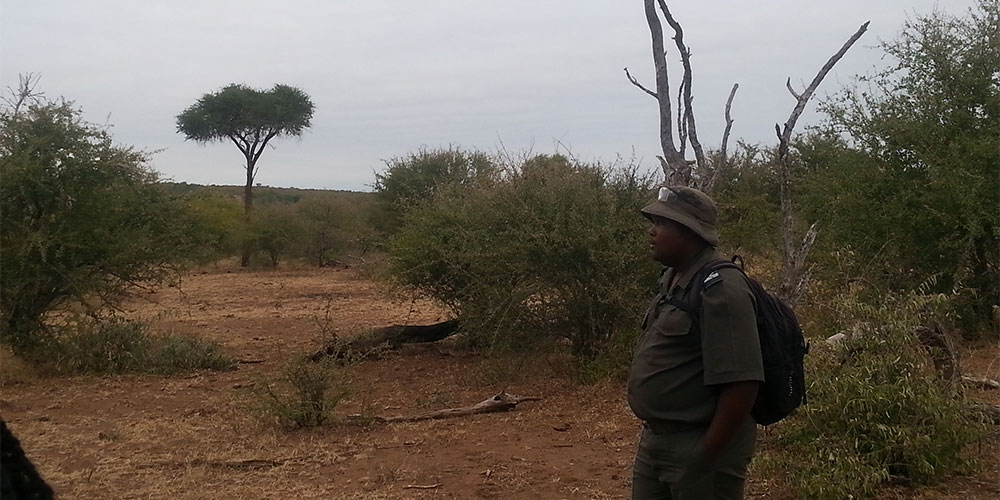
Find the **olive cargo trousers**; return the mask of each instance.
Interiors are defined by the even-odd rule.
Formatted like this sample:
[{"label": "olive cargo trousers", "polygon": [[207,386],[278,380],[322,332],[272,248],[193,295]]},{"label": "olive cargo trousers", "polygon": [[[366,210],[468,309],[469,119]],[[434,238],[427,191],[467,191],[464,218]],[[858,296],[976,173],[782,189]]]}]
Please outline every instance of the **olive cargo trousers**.
[{"label": "olive cargo trousers", "polygon": [[647,427],[643,428],[633,469],[632,500],[740,500],[744,498],[746,471],[753,454],[756,442],[756,424],[749,418],[734,437],[731,443],[713,465],[699,470],[695,467],[689,467],[694,461],[695,454],[699,451],[706,428],[658,434]]}]

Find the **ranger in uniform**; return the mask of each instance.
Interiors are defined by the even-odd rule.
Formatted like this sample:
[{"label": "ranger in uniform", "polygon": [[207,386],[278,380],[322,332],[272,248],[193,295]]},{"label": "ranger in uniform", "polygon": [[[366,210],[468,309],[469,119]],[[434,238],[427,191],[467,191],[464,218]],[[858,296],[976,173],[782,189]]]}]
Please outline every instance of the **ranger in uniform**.
[{"label": "ranger in uniform", "polygon": [[700,315],[694,329],[692,316],[672,303],[691,304],[692,277],[706,264],[723,257],[714,249],[718,244],[715,202],[697,189],[679,186],[660,188],[657,200],[640,210],[653,223],[649,231],[651,258],[665,266],[659,285],[659,292],[648,308],[628,379],[628,402],[635,415],[644,423],[633,471],[633,499],[668,499],[675,500],[742,499],[747,468],[755,447],[756,425],[750,414],[764,372],[756,326],[755,301],[741,271],[732,268],[722,269],[702,278]]}]

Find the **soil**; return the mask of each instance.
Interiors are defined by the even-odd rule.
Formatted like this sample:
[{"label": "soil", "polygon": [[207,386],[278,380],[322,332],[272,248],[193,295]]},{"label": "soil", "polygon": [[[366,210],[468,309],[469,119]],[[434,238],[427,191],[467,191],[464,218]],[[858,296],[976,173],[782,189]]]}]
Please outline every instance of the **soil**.
[{"label": "soil", "polygon": [[[621,380],[581,387],[560,374],[561,359],[486,360],[447,345],[414,346],[345,368],[343,375],[352,392],[336,412],[342,416],[352,413],[400,415],[473,404],[503,390],[518,395],[543,397],[541,401],[523,403],[510,412],[424,422],[363,425],[345,422],[313,429],[287,431],[263,422],[251,411],[250,387],[278,374],[293,359],[318,348],[332,333],[344,337],[389,324],[425,324],[448,319],[447,311],[429,301],[384,288],[349,269],[316,269],[258,272],[216,269],[186,276],[180,287],[161,288],[127,304],[130,315],[149,321],[157,331],[190,333],[220,341],[228,354],[241,361],[233,372],[204,371],[176,376],[135,375],[116,377],[41,378],[2,388],[0,412],[40,470],[62,499],[199,499],[323,498],[327,499],[466,498],[505,499],[628,498],[632,463],[639,425],[627,407]],[[998,499],[996,440],[977,452],[995,463],[970,476],[957,476],[934,488],[892,490],[892,498],[959,499]],[[965,353],[966,373],[1000,378],[996,345],[983,345]],[[766,478],[750,478],[748,498],[792,498]],[[982,390],[981,398],[998,402],[996,394]]]}]

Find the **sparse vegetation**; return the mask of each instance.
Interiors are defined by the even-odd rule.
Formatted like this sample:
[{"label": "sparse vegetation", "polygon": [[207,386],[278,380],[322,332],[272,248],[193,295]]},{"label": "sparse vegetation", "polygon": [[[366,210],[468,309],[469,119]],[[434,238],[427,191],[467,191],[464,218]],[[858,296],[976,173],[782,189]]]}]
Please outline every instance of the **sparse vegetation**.
[{"label": "sparse vegetation", "polygon": [[[203,265],[238,256],[260,263],[233,294],[259,286],[258,304],[183,300],[179,307],[212,309],[212,314],[170,320],[229,333],[262,359],[242,359],[248,370],[214,376],[209,399],[249,385],[249,405],[266,424],[284,428],[327,427],[343,401],[360,406],[363,422],[387,412],[440,408],[464,400],[463,388],[565,382],[585,394],[601,392],[604,401],[556,401],[557,410],[531,422],[550,448],[596,443],[620,487],[636,425],[625,408],[616,379],[624,375],[658,268],[645,255],[646,225],[637,210],[651,198],[654,179],[631,165],[590,165],[562,155],[537,155],[516,161],[461,149],[421,150],[387,161],[370,194],[253,186],[254,163],[270,137],[301,134],[310,124],[313,103],[297,88],[278,86],[273,91],[297,102],[292,119],[269,130],[242,123],[248,184],[234,187],[163,183],[149,167],[149,154],[114,143],[106,127],[89,124],[72,102],[44,100],[31,93],[0,111],[0,385],[28,399],[38,376],[65,375],[174,374],[197,370],[232,370],[236,365],[217,341],[182,333],[152,334],[143,309],[119,307],[137,290],[160,294],[191,263]],[[807,499],[877,498],[888,485],[921,485],[976,468],[969,444],[989,439],[962,386],[943,381],[913,331],[930,323],[966,339],[995,338],[998,286],[1000,89],[995,68],[1000,67],[1000,12],[996,1],[983,1],[964,18],[937,13],[909,21],[897,39],[881,45],[896,65],[860,80],[824,102],[825,122],[794,139],[788,156],[797,220],[819,221],[820,236],[810,255],[812,286],[797,308],[813,347],[807,359],[809,403],[771,431],[756,470]],[[714,187],[725,251],[745,254],[753,276],[775,285],[780,267],[782,203],[773,149],[740,143]],[[417,322],[457,318],[465,346],[427,347],[426,366],[406,366],[403,351],[350,352],[353,335],[413,317],[418,300],[432,310]],[[386,258],[396,292],[412,300],[408,313],[381,289],[342,307],[330,289],[289,292],[277,269],[302,261],[324,282],[356,280],[335,292],[350,295],[362,275],[320,268],[367,262],[373,251]],[[232,85],[207,96],[178,117],[179,130],[194,141],[231,140],[223,128],[232,118],[215,107],[224,97],[257,109],[261,92]],[[319,361],[296,360],[275,368],[275,346],[301,348],[261,326],[294,335],[325,298],[324,316],[313,321],[321,333]],[[378,464],[377,475],[358,482],[390,488],[410,474],[405,467]],[[277,458],[241,459],[234,462],[186,461],[182,467],[247,468],[282,464]],[[139,434],[123,424],[91,433],[109,449]],[[514,478],[517,465],[505,459],[504,465],[486,464],[475,485],[502,474]],[[490,435],[504,445],[518,445],[521,420],[509,419],[512,428]],[[352,402],[348,370],[373,374]],[[29,426],[48,420],[33,407],[11,409]],[[324,467],[356,454],[350,436]],[[471,440],[463,430],[433,444],[459,447]],[[219,409],[183,407],[183,415],[197,421]],[[76,380],[39,381],[53,394]],[[162,409],[167,429],[176,424],[177,408]],[[291,314],[286,306],[291,295],[309,305]],[[851,334],[835,347],[822,341],[834,333]],[[516,484],[528,492],[535,475]],[[552,485],[570,476],[543,476]],[[59,425],[32,429],[58,434]],[[204,426],[188,435],[207,439]],[[397,447],[421,446],[416,438]]]},{"label": "sparse vegetation", "polygon": [[335,360],[329,359],[313,362],[306,359],[298,359],[286,365],[277,379],[262,379],[255,384],[251,391],[252,396],[251,405],[254,412],[266,422],[294,428],[315,427],[329,423],[332,419],[332,413],[337,406],[349,393],[347,385],[340,373]]}]

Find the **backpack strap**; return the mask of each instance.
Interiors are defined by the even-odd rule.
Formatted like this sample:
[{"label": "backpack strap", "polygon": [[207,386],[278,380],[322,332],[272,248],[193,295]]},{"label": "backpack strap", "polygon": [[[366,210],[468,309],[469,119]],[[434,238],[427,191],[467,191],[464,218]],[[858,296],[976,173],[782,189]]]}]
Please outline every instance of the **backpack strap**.
[{"label": "backpack strap", "polygon": [[745,275],[742,257],[735,255],[731,260],[723,259],[719,259],[710,261],[697,271],[692,279],[691,289],[688,295],[691,299],[687,302],[682,301],[672,296],[668,297],[668,303],[687,313],[692,319],[692,329],[700,328],[700,309],[702,300],[701,293],[706,286],[711,286],[716,278],[710,275],[722,269],[731,268],[740,270]]}]

